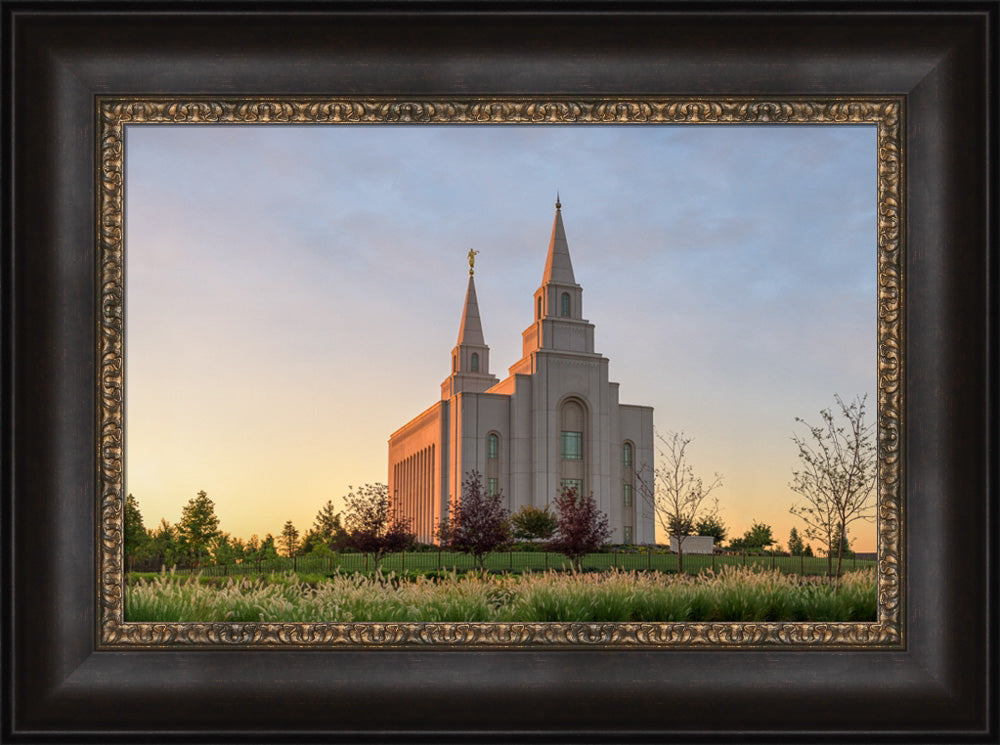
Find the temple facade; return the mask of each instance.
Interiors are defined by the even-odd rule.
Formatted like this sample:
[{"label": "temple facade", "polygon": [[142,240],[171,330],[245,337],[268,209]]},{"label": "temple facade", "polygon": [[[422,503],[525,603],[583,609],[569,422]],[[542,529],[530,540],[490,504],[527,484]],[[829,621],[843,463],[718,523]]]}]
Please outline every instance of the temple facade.
[{"label": "temple facade", "polygon": [[608,380],[608,359],[594,350],[594,325],[583,317],[583,288],[576,282],[558,200],[541,284],[532,296],[532,322],[522,333],[522,355],[502,381],[491,373],[489,349],[485,342],[474,283],[474,251],[469,254],[470,272],[457,343],[451,352],[449,376],[441,383],[441,399],[394,432],[388,442],[388,488],[396,513],[412,519],[418,541],[433,542],[435,527],[448,515],[450,502],[461,498],[462,483],[473,470],[479,472],[488,491],[501,490],[511,514],[526,504],[541,508],[553,501],[563,486],[576,486],[582,494],[593,494],[600,509],[608,515],[614,543],[654,543],[653,507],[641,495],[638,479],[653,472],[653,408],[619,403],[619,384]]}]

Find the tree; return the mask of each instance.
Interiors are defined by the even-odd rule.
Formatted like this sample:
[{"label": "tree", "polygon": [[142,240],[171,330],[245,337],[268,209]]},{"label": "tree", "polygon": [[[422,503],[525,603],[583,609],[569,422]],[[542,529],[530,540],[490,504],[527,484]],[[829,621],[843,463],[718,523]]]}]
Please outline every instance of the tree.
[{"label": "tree", "polygon": [[481,572],[485,574],[485,560],[488,553],[506,548],[511,542],[511,530],[508,511],[502,506],[503,498],[501,490],[488,495],[478,472],[473,470],[463,484],[461,500],[452,505],[449,514],[449,519],[440,525],[437,532],[442,545],[448,549],[472,555]]},{"label": "tree", "polygon": [[307,547],[306,551],[310,550],[316,545],[317,541],[321,541],[331,550],[338,551],[346,545],[347,539],[347,533],[342,524],[341,513],[335,511],[332,500],[328,500],[321,508],[315,518],[312,529],[306,536],[308,540],[303,543]]},{"label": "tree", "polygon": [[159,526],[150,533],[149,552],[151,556],[155,556],[161,566],[175,566],[185,553],[178,539],[176,529],[162,517]]},{"label": "tree", "polygon": [[718,515],[718,500],[706,505],[706,498],[723,483],[718,472],[707,485],[701,477],[696,476],[687,459],[687,447],[693,440],[682,432],[664,436],[657,432],[657,455],[662,465],[655,470],[651,484],[642,480],[641,476],[637,474],[641,491],[653,508],[660,527],[666,534],[677,538],[678,552],[678,570],[683,572],[683,540],[693,533],[700,520]]},{"label": "tree", "polygon": [[768,547],[775,543],[772,533],[772,528],[768,525],[754,521],[750,529],[744,534],[743,539],[744,546],[749,549],[763,549]]},{"label": "tree", "polygon": [[299,532],[294,526],[292,520],[287,520],[283,527],[281,535],[282,546],[285,550],[285,555],[290,558],[296,556],[298,551],[298,544]]},{"label": "tree", "polygon": [[521,540],[533,540],[538,539],[545,540],[551,538],[556,529],[556,519],[547,504],[544,508],[539,508],[532,505],[523,505],[518,511],[511,516],[510,521],[514,537]]},{"label": "tree", "polygon": [[137,501],[130,492],[124,501],[123,528],[123,551],[128,569],[131,572],[137,556],[145,551],[150,541],[150,536],[143,524],[143,519]]},{"label": "tree", "polygon": [[821,410],[822,425],[812,426],[800,418],[795,419],[808,428],[808,436],[794,435],[793,440],[798,448],[799,470],[793,470],[792,490],[803,497],[805,502],[791,505],[790,512],[805,522],[805,536],[822,541],[828,557],[828,574],[832,574],[832,555],[837,554],[836,575],[839,581],[843,556],[843,546],[848,527],[857,520],[874,520],[873,498],[877,475],[877,451],[873,440],[874,425],[865,422],[867,396],[857,397],[847,405],[839,395],[835,395],[841,422],[829,408]]},{"label": "tree", "polygon": [[278,553],[274,536],[268,532],[257,550],[257,559],[261,561],[270,561],[278,558]]},{"label": "tree", "polygon": [[727,528],[717,513],[712,515],[707,515],[697,522],[695,526],[695,534],[701,536],[712,536],[715,540],[715,544],[719,545],[726,540]]},{"label": "tree", "polygon": [[412,520],[394,515],[389,498],[387,486],[382,483],[362,485],[356,489],[352,486],[345,500],[347,506],[346,525],[348,536],[348,545],[363,553],[371,553],[376,571],[379,563],[386,553],[404,550],[414,542],[415,538],[411,528]]},{"label": "tree", "polygon": [[223,565],[234,564],[243,558],[244,552],[244,544],[240,539],[231,537],[229,533],[222,532],[215,540],[212,545],[212,554],[214,562],[218,565]]},{"label": "tree", "polygon": [[804,554],[805,548],[804,542],[802,538],[795,527],[792,527],[789,535],[788,544],[789,553],[793,556],[799,556]]},{"label": "tree", "polygon": [[556,518],[555,538],[548,545],[548,549],[566,555],[579,571],[581,558],[585,555],[596,551],[608,542],[611,536],[607,515],[598,509],[597,504],[592,495],[584,496],[578,495],[576,486],[563,488],[555,500]]},{"label": "tree", "polygon": [[199,566],[203,558],[209,558],[211,546],[221,533],[218,528],[219,520],[214,511],[214,503],[207,495],[205,491],[199,491],[196,497],[190,500],[188,504],[182,510],[182,517],[177,526],[177,532],[178,538],[185,551],[192,559],[195,566]]},{"label": "tree", "polygon": [[840,542],[839,552],[842,557],[848,559],[854,558],[854,551],[851,550],[849,538],[846,532],[840,532],[839,527],[835,534],[836,535],[842,535],[842,538]]}]

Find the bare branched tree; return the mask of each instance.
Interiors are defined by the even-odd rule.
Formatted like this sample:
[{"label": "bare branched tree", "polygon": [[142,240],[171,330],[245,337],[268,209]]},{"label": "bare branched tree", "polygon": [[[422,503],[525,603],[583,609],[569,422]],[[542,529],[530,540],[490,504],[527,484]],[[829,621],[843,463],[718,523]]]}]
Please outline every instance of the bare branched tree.
[{"label": "bare branched tree", "polygon": [[793,471],[792,490],[804,498],[804,502],[793,504],[789,511],[806,523],[805,536],[825,543],[828,560],[828,572],[832,574],[832,556],[837,553],[836,576],[840,575],[844,542],[849,525],[858,520],[872,521],[875,513],[874,497],[877,474],[877,455],[874,439],[874,424],[865,423],[866,396],[857,397],[847,405],[839,395],[835,395],[841,423],[830,408],[821,410],[822,425],[814,426],[796,417],[809,431],[807,436],[794,435],[793,440],[797,446],[800,468]]},{"label": "bare branched tree", "polygon": [[[706,518],[716,518],[718,514],[718,500],[708,501],[708,496],[722,484],[722,476],[716,472],[708,483],[696,474],[687,459],[687,447],[693,440],[682,432],[669,433],[665,436],[657,431],[657,459],[660,465],[654,470],[652,479],[642,477],[643,470],[638,473],[639,489],[643,496],[652,506],[660,527],[668,537],[676,537],[678,549],[678,570],[683,572],[683,544],[686,537],[693,534],[698,523]],[[649,469],[643,469],[647,475]]]}]

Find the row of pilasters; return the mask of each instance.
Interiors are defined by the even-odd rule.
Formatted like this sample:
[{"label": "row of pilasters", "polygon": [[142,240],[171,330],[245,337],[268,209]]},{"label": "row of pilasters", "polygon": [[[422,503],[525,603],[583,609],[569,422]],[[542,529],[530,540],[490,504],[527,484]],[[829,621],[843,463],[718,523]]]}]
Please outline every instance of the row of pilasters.
[{"label": "row of pilasters", "polygon": [[434,520],[433,516],[435,473],[435,445],[431,444],[397,463],[394,468],[394,498],[398,517],[407,518],[412,521],[411,528],[420,542],[430,542],[434,532]]}]

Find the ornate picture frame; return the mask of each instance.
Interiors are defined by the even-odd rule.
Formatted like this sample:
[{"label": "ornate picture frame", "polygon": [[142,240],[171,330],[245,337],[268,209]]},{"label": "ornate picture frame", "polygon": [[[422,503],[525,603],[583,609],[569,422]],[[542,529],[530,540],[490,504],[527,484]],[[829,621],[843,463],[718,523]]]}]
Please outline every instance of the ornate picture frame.
[{"label": "ornate picture frame", "polygon": [[[288,645],[339,648],[357,646],[459,646],[488,647],[551,646],[668,647],[789,645],[793,646],[902,647],[902,590],[905,578],[900,559],[902,536],[901,420],[903,409],[902,289],[904,177],[903,100],[899,98],[760,99],[647,97],[632,99],[578,97],[573,99],[449,98],[425,100],[387,98],[316,99],[97,99],[101,185],[99,200],[100,245],[99,250],[101,392],[99,470],[101,477],[102,533],[98,590],[102,599],[101,641],[103,645]],[[330,126],[395,125],[475,125],[618,124],[670,125],[865,124],[876,125],[877,190],[877,267],[878,497],[878,617],[875,622],[535,623],[350,623],[134,623],[123,620],[123,462],[125,231],[124,218],[125,128],[130,125],[181,124],[269,124]]]},{"label": "ornate picture frame", "polygon": [[[15,742],[170,738],[177,741],[462,741],[504,738],[531,741],[969,740],[989,741],[997,735],[995,646],[996,466],[990,463],[996,437],[995,252],[988,239],[996,220],[996,167],[989,156],[995,123],[996,4],[920,4],[897,10],[804,3],[773,7],[567,4],[532,11],[520,6],[424,4],[419,9],[377,4],[175,6],[146,9],[27,1],[2,5],[4,44],[4,182],[10,219],[4,232],[4,491],[5,601],[3,737]],[[889,532],[879,538],[886,592],[872,636],[812,628],[821,640],[792,638],[780,628],[745,629],[750,639],[713,640],[711,629],[693,631],[692,640],[645,641],[631,628],[625,644],[605,643],[609,629],[569,628],[569,642],[548,643],[542,631],[499,630],[489,640],[466,628],[440,629],[456,642],[427,644],[418,630],[371,629],[354,641],[344,629],[193,627],[188,639],[167,624],[128,629],[120,617],[116,478],[121,459],[115,428],[115,348],[120,322],[113,202],[105,214],[101,196],[114,179],[114,154],[102,139],[101,105],[116,101],[191,102],[316,100],[345,101],[598,101],[754,101],[780,116],[780,104],[877,100],[899,106],[899,204],[887,204],[884,237],[902,241],[901,274],[879,290],[891,333],[878,353],[896,387],[878,388],[900,403],[880,406],[884,452],[898,455],[899,499],[879,500]],[[284,115],[285,106],[266,106],[247,115]],[[423,117],[430,110],[416,106],[396,110]]]}]

